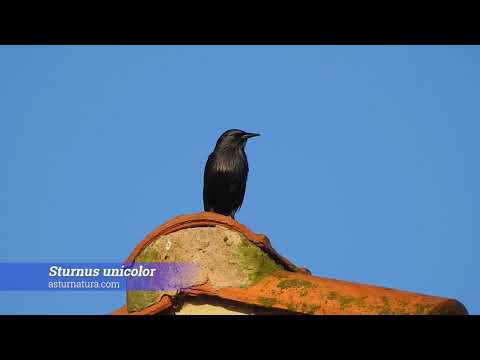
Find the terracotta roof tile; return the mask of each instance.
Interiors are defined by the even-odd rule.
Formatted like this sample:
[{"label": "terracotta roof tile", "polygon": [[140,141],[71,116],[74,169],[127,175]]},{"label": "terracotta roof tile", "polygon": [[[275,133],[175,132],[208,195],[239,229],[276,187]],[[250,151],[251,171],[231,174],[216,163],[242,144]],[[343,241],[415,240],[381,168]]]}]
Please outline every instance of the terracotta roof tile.
[{"label": "terracotta roof tile", "polygon": [[268,237],[262,234],[258,234],[253,232],[243,225],[229,217],[211,212],[204,212],[195,214],[178,216],[163,224],[147,235],[134,249],[125,262],[133,262],[137,255],[158,236],[165,235],[184,229],[205,226],[210,226],[221,225],[244,234],[246,238],[266,252],[287,269],[293,271],[306,273],[310,273],[308,269],[298,267],[282,256],[273,248]]},{"label": "terracotta roof tile", "polygon": [[[300,268],[278,253],[272,246],[268,238],[264,235],[254,233],[245,226],[228,217],[213,213],[206,212],[176,217],[162,225],[146,236],[135,248],[125,262],[133,262],[143,249],[159,236],[169,234],[183,229],[196,227],[221,225],[241,233],[249,240],[267,253],[284,267],[287,271],[276,271],[248,288],[235,288],[231,287],[214,289],[209,283],[183,291],[185,295],[190,296],[207,295],[264,307],[306,314],[468,314],[464,306],[456,300],[375,286],[331,279],[311,275],[308,270]],[[171,307],[174,301],[168,296],[163,296],[160,301],[138,312],[129,313],[125,306],[111,313],[115,315],[147,315],[160,313]]]}]

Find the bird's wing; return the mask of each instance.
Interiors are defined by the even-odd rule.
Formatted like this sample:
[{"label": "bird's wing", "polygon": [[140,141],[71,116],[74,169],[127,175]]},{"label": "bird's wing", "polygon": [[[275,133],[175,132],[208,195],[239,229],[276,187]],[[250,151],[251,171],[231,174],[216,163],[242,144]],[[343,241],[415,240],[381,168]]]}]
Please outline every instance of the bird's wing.
[{"label": "bird's wing", "polygon": [[206,164],[204,174],[204,190],[203,188],[204,208],[205,211],[211,211],[214,209],[218,212],[228,215],[234,214],[240,207],[243,201],[246,185],[246,174],[218,170],[213,164],[215,159],[213,154],[209,156]]}]

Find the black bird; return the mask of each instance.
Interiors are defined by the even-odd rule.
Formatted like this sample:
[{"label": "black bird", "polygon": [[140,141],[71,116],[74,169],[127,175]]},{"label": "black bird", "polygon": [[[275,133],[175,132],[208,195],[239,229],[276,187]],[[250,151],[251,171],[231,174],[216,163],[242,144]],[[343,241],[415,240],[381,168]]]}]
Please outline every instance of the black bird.
[{"label": "black bird", "polygon": [[235,214],[241,206],[244,198],[249,168],[245,148],[248,139],[260,135],[255,133],[250,133],[236,129],[232,129],[223,133],[217,141],[214,151],[209,155],[204,172],[204,185],[203,192],[204,210],[217,213],[234,218]]}]

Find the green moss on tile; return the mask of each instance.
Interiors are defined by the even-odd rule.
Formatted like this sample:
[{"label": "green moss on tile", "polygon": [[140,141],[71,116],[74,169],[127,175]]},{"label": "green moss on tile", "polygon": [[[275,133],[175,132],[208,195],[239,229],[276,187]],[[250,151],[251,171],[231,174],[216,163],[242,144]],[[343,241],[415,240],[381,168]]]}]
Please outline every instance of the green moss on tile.
[{"label": "green moss on tile", "polygon": [[282,266],[278,264],[259,248],[255,245],[243,238],[236,250],[235,256],[236,256],[241,269],[247,276],[249,281],[244,287],[251,286],[276,271],[285,270]]},{"label": "green moss on tile", "polygon": [[[159,296],[161,296],[161,291],[127,291],[127,306],[129,312],[139,311],[155,303]],[[158,252],[153,246],[149,245],[142,250],[140,254],[136,257],[135,262],[145,263],[150,262],[156,262],[160,261]]]},{"label": "green moss on tile", "polygon": [[330,300],[336,300],[337,298],[337,293],[333,291],[330,291],[328,294],[327,299]]},{"label": "green moss on tile", "polygon": [[131,312],[139,311],[155,303],[159,295],[157,291],[127,291],[127,297],[128,311]]},{"label": "green moss on tile", "polygon": [[382,296],[382,303],[383,303],[381,308],[379,312],[377,313],[380,315],[391,315],[392,313],[388,298],[384,296],[383,298]]},{"label": "green moss on tile", "polygon": [[315,285],[311,283],[311,282],[299,279],[290,279],[286,280],[282,280],[282,281],[278,283],[277,287],[282,288],[280,289],[295,288],[301,288],[305,289],[307,288],[311,288]]},{"label": "green moss on tile", "polygon": [[340,296],[338,301],[339,301],[341,309],[344,309],[352,305],[352,303],[354,300],[354,298],[350,296]]},{"label": "green moss on tile", "polygon": [[139,263],[148,262],[161,262],[160,256],[158,252],[152,244],[150,244],[150,245],[144,248],[137,257],[136,256],[135,262]]},{"label": "green moss on tile", "polygon": [[299,297],[306,297],[304,296],[308,295],[308,291],[306,290],[302,290],[304,291],[301,291],[299,295],[301,296]]},{"label": "green moss on tile", "polygon": [[417,315],[421,315],[428,314],[432,307],[432,305],[428,304],[416,304],[416,310],[415,314]]},{"label": "green moss on tile", "polygon": [[266,307],[270,307],[277,303],[277,300],[273,298],[262,297],[258,297],[258,300],[261,305]]},{"label": "green moss on tile", "polygon": [[310,304],[306,306],[308,307],[307,308],[306,313],[311,315],[315,314],[315,312],[319,307],[320,309],[321,305],[315,304]]},{"label": "green moss on tile", "polygon": [[300,312],[306,314],[313,315],[317,309],[321,307],[321,305],[315,304],[311,304],[303,303],[297,307],[299,313]]},{"label": "green moss on tile", "polygon": [[289,277],[289,273],[284,271],[279,271],[272,273],[272,277],[273,276],[281,280]]}]

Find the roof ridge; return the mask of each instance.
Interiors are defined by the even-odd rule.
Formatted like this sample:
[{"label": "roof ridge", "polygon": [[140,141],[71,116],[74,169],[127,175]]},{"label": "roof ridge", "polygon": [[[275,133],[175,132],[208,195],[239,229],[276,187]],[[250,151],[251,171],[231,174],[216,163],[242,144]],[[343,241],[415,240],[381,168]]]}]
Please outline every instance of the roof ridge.
[{"label": "roof ridge", "polygon": [[[285,270],[278,270],[247,288],[226,287],[217,289],[208,282],[182,291],[183,295],[191,296],[206,295],[262,307],[306,314],[469,314],[462,303],[454,299],[422,294],[374,285],[365,284],[314,276],[306,269],[299,268],[277,252],[272,246],[267,236],[253,232],[244,225],[229,217],[210,212],[176,216],[158,227],[147,235],[134,249],[125,262],[133,262],[140,253],[159,236],[166,235],[185,229],[207,226],[222,226],[240,233],[279,263],[283,265]],[[153,304],[139,311],[128,312],[128,308],[124,306],[114,311],[111,315],[153,315],[164,311],[172,306],[176,298],[163,294]]]},{"label": "roof ridge", "polygon": [[177,231],[185,229],[206,226],[224,226],[230,229],[241,233],[251,242],[267,253],[275,260],[282,265],[289,271],[310,274],[308,269],[299,267],[294,264],[285,257],[279,254],[273,247],[269,239],[266,235],[256,233],[252,231],[244,225],[229,217],[219,214],[211,212],[203,212],[184,215],[180,215],[173,218],[164,223],[151,232],[142,240],[136,246],[125,261],[125,263],[132,263],[145,247],[154,241],[157,237],[170,234]]}]

